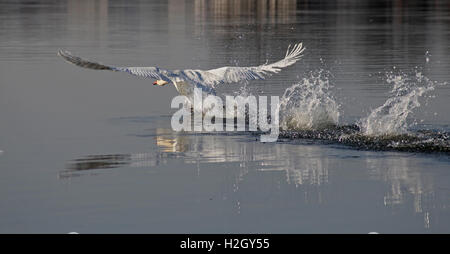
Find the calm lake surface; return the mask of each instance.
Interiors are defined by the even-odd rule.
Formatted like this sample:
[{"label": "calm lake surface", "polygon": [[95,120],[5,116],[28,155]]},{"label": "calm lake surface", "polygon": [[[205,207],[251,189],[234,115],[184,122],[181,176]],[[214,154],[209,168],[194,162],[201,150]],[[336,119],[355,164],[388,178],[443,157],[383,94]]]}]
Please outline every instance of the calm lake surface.
[{"label": "calm lake surface", "polygon": [[[282,1],[110,1],[106,0],[26,1],[3,0],[0,6],[0,233],[223,233],[366,233],[374,231],[382,233],[450,233],[450,162],[448,139],[450,126],[450,52],[450,4],[445,1],[335,1],[319,5],[311,1],[292,0]],[[283,95],[288,87],[310,81],[307,77],[326,73],[327,94],[338,106],[339,126],[359,125],[371,116],[380,123],[374,129],[390,129],[406,115],[402,133],[426,133],[424,139],[431,139],[433,149],[408,142],[409,151],[392,150],[393,141],[380,149],[378,140],[366,147],[341,143],[336,139],[285,137],[274,143],[260,143],[253,133],[178,133],[171,130],[170,119],[175,110],[170,108],[171,99],[178,94],[173,86],[153,87],[153,80],[133,77],[125,74],[82,69],[64,62],[56,53],[59,48],[90,59],[118,66],[156,66],[169,69],[211,69],[223,66],[253,66],[282,59],[289,44],[301,41],[306,48],[303,60],[266,80],[219,87],[218,92],[232,94],[244,91],[257,95]],[[375,109],[390,102],[396,111]],[[397,86],[405,88],[399,92]]]}]

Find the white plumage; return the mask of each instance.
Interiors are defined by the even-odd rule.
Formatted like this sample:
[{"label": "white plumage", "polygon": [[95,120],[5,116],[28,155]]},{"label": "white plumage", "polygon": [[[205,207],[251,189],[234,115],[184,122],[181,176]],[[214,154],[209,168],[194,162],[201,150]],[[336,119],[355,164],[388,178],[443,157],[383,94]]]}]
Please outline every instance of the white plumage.
[{"label": "white plumage", "polygon": [[110,66],[99,63],[89,61],[73,55],[69,52],[62,49],[57,53],[67,61],[81,67],[98,70],[105,70],[125,72],[134,75],[158,80],[155,85],[162,85],[170,83],[174,84],[179,93],[191,99],[195,87],[200,88],[204,93],[216,95],[214,88],[216,84],[231,83],[236,83],[242,81],[257,80],[264,79],[271,74],[280,72],[282,68],[292,65],[302,57],[301,53],[305,50],[299,42],[292,47],[288,47],[285,57],[281,60],[274,63],[250,67],[224,67],[208,70],[195,70],[191,69],[181,70],[168,70],[155,67],[118,67]]}]

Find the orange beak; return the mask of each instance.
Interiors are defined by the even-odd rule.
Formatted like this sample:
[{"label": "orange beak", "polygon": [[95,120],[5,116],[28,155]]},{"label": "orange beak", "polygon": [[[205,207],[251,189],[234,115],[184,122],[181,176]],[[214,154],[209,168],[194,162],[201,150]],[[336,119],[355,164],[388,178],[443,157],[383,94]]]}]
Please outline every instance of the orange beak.
[{"label": "orange beak", "polygon": [[153,85],[157,85],[157,84],[156,80],[154,83],[153,81]]}]

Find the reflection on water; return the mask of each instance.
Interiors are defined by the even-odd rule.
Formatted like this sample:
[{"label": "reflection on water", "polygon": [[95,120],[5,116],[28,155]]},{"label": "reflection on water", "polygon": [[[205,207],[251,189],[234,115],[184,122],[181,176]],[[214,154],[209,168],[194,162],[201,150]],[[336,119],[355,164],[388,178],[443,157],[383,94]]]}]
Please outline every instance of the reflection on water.
[{"label": "reflection on water", "polygon": [[202,23],[206,20],[211,19],[215,25],[223,25],[238,22],[245,22],[252,23],[256,20],[265,23],[291,23],[295,21],[295,14],[297,6],[297,0],[271,1],[260,1],[238,0],[231,0],[233,1],[223,0],[212,1],[204,0],[194,0],[194,6],[196,23]]},{"label": "reflection on water", "polygon": [[156,152],[129,154],[97,155],[91,155],[75,160],[68,164],[67,169],[60,174],[67,177],[73,172],[79,171],[121,167],[125,166],[138,167],[152,167],[167,163],[168,159],[180,159],[185,163],[193,164],[228,163],[237,163],[241,169],[240,178],[251,170],[262,171],[280,171],[285,173],[285,180],[287,184],[304,185],[321,185],[328,182],[328,158],[321,155],[320,147],[312,146],[294,146],[286,144],[278,144],[274,145],[268,144],[263,145],[248,137],[221,135],[198,135],[180,134],[167,129],[157,128],[155,140],[158,148]]},{"label": "reflection on water", "polygon": [[[412,195],[412,204],[414,212],[423,214],[424,218],[424,224],[426,228],[430,228],[430,210],[435,210],[440,204],[435,199],[435,188],[433,185],[433,177],[425,172],[419,172],[413,169],[413,166],[410,158],[406,157],[385,158],[381,160],[379,159],[367,158],[366,160],[368,168],[371,171],[369,173],[374,179],[387,182],[389,187],[386,191],[384,198],[384,205],[394,207],[406,203]],[[444,207],[449,204],[441,204]]]},{"label": "reflection on water", "polygon": [[79,171],[99,169],[106,168],[114,168],[122,166],[127,164],[127,161],[130,161],[132,156],[119,154],[112,155],[101,155],[99,156],[95,155],[87,156],[86,158],[80,159],[75,160],[75,163],[71,164],[68,169],[71,171]]},{"label": "reflection on water", "polygon": [[329,153],[324,152],[323,146],[310,144],[306,141],[298,143],[292,142],[269,144],[263,144],[245,135],[176,133],[169,129],[157,128],[149,135],[137,135],[143,138],[153,138],[157,148],[155,151],[131,154],[91,155],[71,161],[67,166],[66,170],[60,172],[60,178],[83,176],[81,171],[111,168],[124,168],[128,167],[151,168],[167,164],[174,160],[180,160],[184,163],[197,165],[199,174],[216,164],[227,165],[239,168],[234,174],[233,188],[236,193],[241,185],[245,185],[248,178],[255,178],[255,174],[263,177],[266,172],[279,173],[277,178],[280,185],[293,186],[303,195],[309,196],[304,202],[323,203],[328,201],[323,193],[327,191],[327,185],[332,184],[338,176],[329,173],[330,166],[354,160],[364,162],[359,167],[368,168],[367,175],[372,181],[385,183],[384,197],[379,201],[394,210],[399,206],[408,205],[414,213],[424,215],[424,228],[430,228],[435,212],[440,209],[446,209],[450,203],[446,197],[447,191],[436,191],[434,184],[434,176],[423,171],[412,159],[414,155],[408,154],[389,156],[361,151],[359,155],[347,155],[343,152]]}]

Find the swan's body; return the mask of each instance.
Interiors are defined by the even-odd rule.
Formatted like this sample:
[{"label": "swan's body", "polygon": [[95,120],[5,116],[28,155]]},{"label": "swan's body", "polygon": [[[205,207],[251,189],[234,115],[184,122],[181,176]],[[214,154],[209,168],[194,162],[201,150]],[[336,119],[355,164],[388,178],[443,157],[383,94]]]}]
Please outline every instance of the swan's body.
[{"label": "swan's body", "polygon": [[190,69],[182,70],[176,70],[172,71],[155,67],[117,67],[104,65],[100,63],[93,62],[74,56],[68,51],[61,50],[57,53],[67,61],[81,67],[98,70],[106,70],[124,72],[134,75],[144,77],[158,80],[152,84],[162,86],[170,83],[174,84],[179,93],[187,97],[189,101],[193,100],[194,88],[199,88],[207,95],[215,95],[215,85],[225,83],[236,83],[242,81],[265,79],[265,77],[273,73],[278,73],[283,68],[292,65],[299,60],[302,56],[301,54],[304,50],[301,43],[293,45],[292,49],[289,47],[284,58],[274,63],[251,67],[224,67],[208,70],[194,70]]}]

